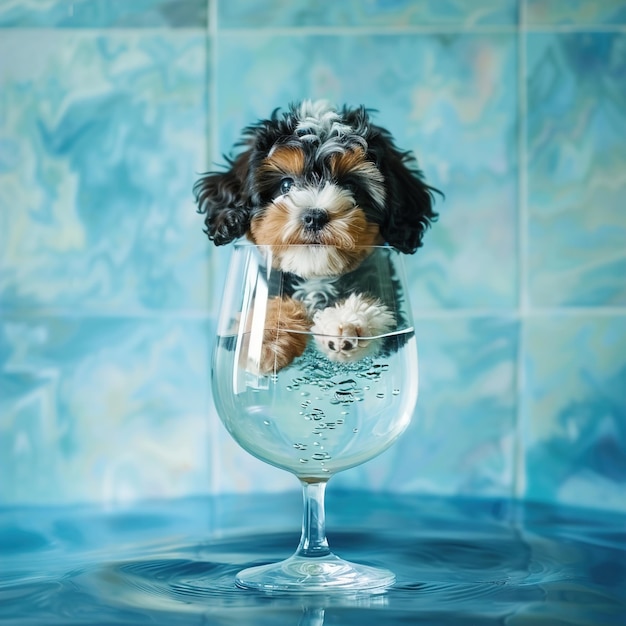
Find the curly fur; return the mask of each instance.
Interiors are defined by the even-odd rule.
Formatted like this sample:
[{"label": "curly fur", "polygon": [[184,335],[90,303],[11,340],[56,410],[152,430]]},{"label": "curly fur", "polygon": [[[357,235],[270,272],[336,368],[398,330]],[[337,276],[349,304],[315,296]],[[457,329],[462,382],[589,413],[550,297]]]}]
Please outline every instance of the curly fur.
[{"label": "curly fur", "polygon": [[[268,119],[261,120],[245,128],[239,146],[244,149],[234,158],[227,158],[226,170],[207,172],[193,186],[199,212],[205,214],[206,233],[216,245],[224,245],[245,235],[255,243],[264,244],[267,234],[256,233],[251,227],[255,221],[263,220],[278,204],[279,210],[288,211],[292,203],[281,202],[280,183],[286,178],[293,178],[296,190],[308,191],[310,199],[317,200],[315,192],[330,184],[349,194],[352,211],[361,213],[364,222],[376,228],[375,236],[369,236],[363,244],[386,243],[405,253],[413,253],[421,246],[424,232],[437,217],[433,207],[433,195],[440,192],[427,184],[412,153],[398,149],[389,131],[371,122],[370,111],[363,107],[336,109],[324,101],[291,104],[285,112],[276,109]],[[303,230],[300,237],[292,237],[289,243],[311,244]],[[321,243],[333,246],[332,238]]]},{"label": "curly fur", "polygon": [[[263,374],[286,367],[306,347],[306,332],[313,331],[320,349],[332,360],[351,361],[397,346],[397,338],[380,338],[402,322],[394,316],[397,294],[393,279],[383,296],[372,292],[373,285],[359,283],[367,280],[367,270],[353,271],[367,261],[368,246],[387,244],[404,253],[413,253],[421,246],[425,231],[438,216],[433,209],[434,193],[442,193],[427,184],[412,153],[397,148],[389,131],[373,123],[367,108],[334,107],[325,101],[292,103],[285,112],[275,109],[271,116],[244,128],[237,156],[227,158],[224,171],[205,172],[193,187],[199,212],[205,215],[205,232],[216,245],[224,245],[244,236],[256,244],[270,247],[274,268],[284,273],[277,297],[270,303],[261,362],[253,367]],[[296,327],[295,334],[285,331]]]}]

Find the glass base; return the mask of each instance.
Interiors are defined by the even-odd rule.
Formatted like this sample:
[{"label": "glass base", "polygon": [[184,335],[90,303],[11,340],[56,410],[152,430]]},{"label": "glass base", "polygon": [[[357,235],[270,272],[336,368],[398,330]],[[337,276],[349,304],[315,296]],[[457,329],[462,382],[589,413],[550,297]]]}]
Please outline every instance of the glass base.
[{"label": "glass base", "polygon": [[317,592],[382,590],[394,584],[396,576],[389,570],[348,562],[332,554],[320,557],[303,557],[295,555],[281,562],[248,568],[238,573],[235,580],[237,587],[266,591],[293,591],[302,593]]}]

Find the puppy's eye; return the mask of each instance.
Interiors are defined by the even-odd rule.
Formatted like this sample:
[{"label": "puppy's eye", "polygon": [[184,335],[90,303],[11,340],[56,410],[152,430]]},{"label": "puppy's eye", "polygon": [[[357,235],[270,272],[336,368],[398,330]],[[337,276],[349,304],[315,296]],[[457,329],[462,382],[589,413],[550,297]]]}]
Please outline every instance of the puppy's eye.
[{"label": "puppy's eye", "polygon": [[293,186],[295,181],[291,178],[286,177],[288,178],[283,178],[280,182],[279,189],[281,194],[285,194],[288,193]]}]

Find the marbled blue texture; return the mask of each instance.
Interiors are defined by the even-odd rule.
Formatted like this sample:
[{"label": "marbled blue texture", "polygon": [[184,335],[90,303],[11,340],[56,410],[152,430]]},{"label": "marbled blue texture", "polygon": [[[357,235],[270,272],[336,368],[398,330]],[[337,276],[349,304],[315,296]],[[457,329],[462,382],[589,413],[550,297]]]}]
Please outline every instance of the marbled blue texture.
[{"label": "marbled blue texture", "polygon": [[516,85],[514,80],[516,44],[515,35],[490,35],[314,36],[228,34],[219,38],[217,70],[221,152],[227,152],[250,120],[268,116],[276,106],[306,97],[328,99],[337,103],[361,104],[379,111],[374,120],[391,131],[400,147],[414,151],[429,183],[445,191],[445,201],[438,199],[441,220],[426,236],[415,281],[413,297],[420,308],[505,308],[515,306],[518,290],[515,258],[517,211]]},{"label": "marbled blue texture", "polygon": [[450,26],[499,25],[514,25],[517,20],[517,3],[513,0],[446,0],[434,2],[421,2],[413,0],[322,0],[268,0],[253,3],[245,0],[223,0],[218,3],[219,25],[224,28],[313,27],[364,27]]},{"label": "marbled blue texture", "polygon": [[537,306],[573,305],[592,306],[626,305],[626,144],[623,139],[626,135],[626,33],[590,33],[544,34],[528,35],[528,130],[529,290],[532,303]]},{"label": "marbled blue texture", "polygon": [[110,27],[137,28],[166,26],[171,27],[205,27],[207,23],[207,0],[29,0],[3,0],[0,4],[0,27],[60,27],[65,28]]},{"label": "marbled blue texture", "polygon": [[416,316],[415,328],[419,355],[419,393],[417,410],[407,430],[393,447],[371,462],[337,476],[334,483],[348,488],[430,493],[463,494],[477,493],[509,497],[513,496],[515,468],[516,410],[516,373],[515,362],[518,351],[519,324],[514,318],[482,317],[453,317],[438,319],[422,319]]},{"label": "marbled blue texture", "polygon": [[[208,299],[207,244],[197,231],[191,189],[196,172],[204,167],[204,145],[197,137],[206,131],[205,43],[200,35],[123,33],[98,35],[49,31],[24,33],[5,31],[1,40],[3,114],[0,118],[0,201],[8,243],[0,251],[0,303],[6,309],[21,310],[34,307],[120,313],[173,308],[203,310]],[[37,54],[25,53],[36,48]]]},{"label": "marbled blue texture", "polygon": [[[418,319],[416,325],[419,359],[419,393],[418,408],[407,430],[391,449],[366,464],[343,472],[332,478],[333,488],[407,492],[512,496],[515,467],[516,409],[516,385],[515,362],[518,345],[518,323],[512,318],[476,318]],[[294,477],[250,457],[238,447],[220,424],[219,432],[218,465],[223,471],[219,481],[225,491],[277,491],[295,487],[297,483]]]},{"label": "marbled blue texture", "polygon": [[212,326],[204,320],[160,318],[15,316],[3,316],[0,334],[1,373],[0,378],[0,457],[3,469],[0,475],[0,501],[53,502],[65,501],[103,501],[118,502],[149,497],[166,497],[181,493],[201,493],[209,490],[211,478],[210,425],[206,417],[210,409],[208,352]]},{"label": "marbled blue texture", "polygon": [[587,506],[602,506],[626,511],[625,483],[626,475],[626,315],[599,315],[591,312],[582,316],[555,315],[533,317],[527,324],[527,355],[525,369],[527,395],[525,404],[526,494],[535,499]]},{"label": "marbled blue texture", "polygon": [[527,12],[527,21],[529,25],[569,25],[592,26],[598,25],[617,26],[626,24],[626,3],[622,0],[602,0],[598,1],[586,0],[526,0]]},{"label": "marbled blue texture", "polygon": [[208,162],[218,163],[246,125],[295,99],[320,97],[379,109],[375,120],[392,131],[399,146],[414,151],[429,181],[445,191],[440,220],[426,236],[424,248],[407,260],[420,354],[420,398],[414,421],[402,439],[378,459],[333,478],[337,486],[405,492],[505,496],[624,509],[623,485],[626,480],[626,323],[626,152],[624,3],[614,0],[537,0],[305,2],[217,0],[211,2],[4,0],[0,5],[0,496],[2,502],[115,501],[217,492],[297,490],[295,478],[253,459],[235,445],[218,421],[210,398],[209,355],[229,251],[209,245],[190,188]]}]

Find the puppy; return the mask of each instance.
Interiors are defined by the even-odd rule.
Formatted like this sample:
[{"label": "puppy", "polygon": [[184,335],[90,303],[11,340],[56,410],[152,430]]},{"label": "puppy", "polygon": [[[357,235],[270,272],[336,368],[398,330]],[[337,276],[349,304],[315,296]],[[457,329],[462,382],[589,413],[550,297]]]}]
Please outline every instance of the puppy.
[{"label": "puppy", "polygon": [[237,156],[227,159],[226,171],[205,173],[193,187],[199,212],[205,214],[206,235],[218,246],[245,236],[255,244],[269,247],[275,268],[293,276],[292,284],[272,301],[266,323],[265,353],[260,368],[266,373],[279,371],[305,350],[307,332],[312,331],[330,360],[353,361],[375,353],[381,346],[368,338],[386,334],[398,325],[394,310],[379,295],[349,284],[349,277],[363,275],[355,270],[367,259],[368,246],[388,244],[403,253],[413,253],[421,246],[424,232],[438,216],[433,209],[434,193],[441,193],[426,183],[412,154],[397,148],[390,133],[371,121],[370,112],[362,106],[337,108],[324,101],[304,100],[244,128]]}]

